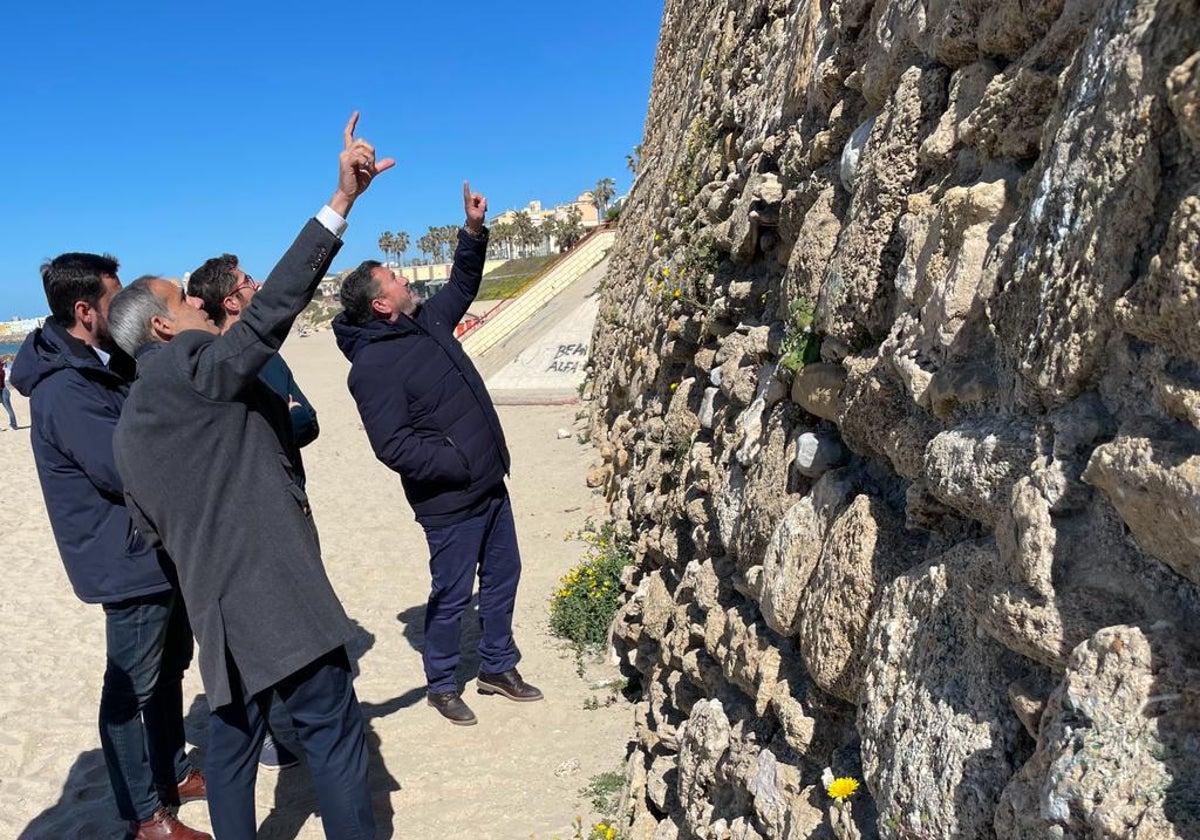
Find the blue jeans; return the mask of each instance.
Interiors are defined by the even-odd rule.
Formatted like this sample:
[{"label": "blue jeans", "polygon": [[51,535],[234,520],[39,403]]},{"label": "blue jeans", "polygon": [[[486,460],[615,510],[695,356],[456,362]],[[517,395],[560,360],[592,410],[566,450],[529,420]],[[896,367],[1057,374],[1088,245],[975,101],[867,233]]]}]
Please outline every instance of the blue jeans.
[{"label": "blue jeans", "polygon": [[5,387],[0,390],[0,401],[8,415],[10,428],[14,430],[18,428],[17,418],[12,407],[9,387]]},{"label": "blue jeans", "polygon": [[192,658],[193,640],[184,603],[175,590],[116,603],[103,605],[106,617],[107,661],[99,709],[99,727],[102,748],[120,817],[130,821],[148,820],[161,805],[157,787],[171,788],[191,770],[186,758],[182,700],[182,676]]},{"label": "blue jeans", "polygon": [[521,566],[510,500],[506,490],[490,502],[484,511],[458,524],[424,528],[430,552],[431,590],[425,615],[423,660],[429,692],[457,691],[455,672],[460,656],[462,615],[470,603],[476,572],[479,578],[479,610],[481,633],[479,644],[480,670],[485,673],[499,673],[514,667],[520,657],[512,634],[512,619]]},{"label": "blue jeans", "polygon": [[212,711],[209,722],[206,771],[209,812],[214,835],[222,840],[252,840],[256,837],[255,792],[259,753],[266,731],[266,720],[273,693],[277,693],[292,719],[311,772],[326,837],[339,840],[374,840],[375,825],[369,788],[365,722],[353,689],[350,665],[344,648],[337,648],[256,695],[246,695],[234,660],[226,653],[233,692],[243,698]]}]

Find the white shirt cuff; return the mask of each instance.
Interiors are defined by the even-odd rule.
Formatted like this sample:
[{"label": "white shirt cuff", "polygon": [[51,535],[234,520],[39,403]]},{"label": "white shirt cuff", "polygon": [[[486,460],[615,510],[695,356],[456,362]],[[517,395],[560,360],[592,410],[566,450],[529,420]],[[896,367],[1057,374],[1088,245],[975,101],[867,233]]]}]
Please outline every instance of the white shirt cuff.
[{"label": "white shirt cuff", "polygon": [[347,221],[342,216],[332,209],[329,205],[325,205],[318,212],[315,217],[317,221],[336,237],[340,238],[347,227]]}]

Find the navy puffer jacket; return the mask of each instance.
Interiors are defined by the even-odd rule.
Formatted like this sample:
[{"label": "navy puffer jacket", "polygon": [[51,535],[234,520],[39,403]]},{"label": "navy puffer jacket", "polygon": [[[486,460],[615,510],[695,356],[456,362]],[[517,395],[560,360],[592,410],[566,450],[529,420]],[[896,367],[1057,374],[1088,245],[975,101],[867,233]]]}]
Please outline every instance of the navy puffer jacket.
[{"label": "navy puffer jacket", "polygon": [[448,284],[410,317],[402,315],[394,324],[378,319],[363,325],[352,325],[340,314],[332,324],[339,347],[352,364],[348,382],[373,450],[381,462],[400,474],[405,493],[418,521],[428,526],[450,525],[471,515],[485,499],[499,491],[509,468],[509,456],[500,422],[481,377],[454,335],[454,329],[479,290],[487,242],[461,231]]},{"label": "navy puffer jacket", "polygon": [[27,337],[12,366],[12,386],[30,399],[33,453],[51,526],[67,575],[78,598],[87,603],[112,603],[169,590],[173,585],[174,571],[167,559],[150,547],[135,528],[125,504],[122,482],[114,463],[113,434],[129,389],[128,379],[113,369],[132,362],[122,355],[115,355],[107,368],[87,346],[50,320],[44,326]]}]

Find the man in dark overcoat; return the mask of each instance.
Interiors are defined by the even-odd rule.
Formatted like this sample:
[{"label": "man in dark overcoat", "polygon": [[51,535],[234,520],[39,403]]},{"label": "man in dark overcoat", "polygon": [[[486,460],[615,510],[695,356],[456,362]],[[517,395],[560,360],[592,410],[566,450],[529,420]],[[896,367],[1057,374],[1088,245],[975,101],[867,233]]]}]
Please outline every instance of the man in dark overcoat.
[{"label": "man in dark overcoat", "polygon": [[344,278],[340,295],[344,310],[333,323],[339,347],[352,364],[348,382],[376,457],[399,474],[409,503],[424,530],[430,551],[431,590],[425,610],[423,659],[429,704],[455,725],[473,725],[477,718],[463,700],[455,675],[459,657],[462,616],[470,602],[477,573],[479,579],[480,663],[476,690],[522,702],[542,700],[542,692],[525,681],[515,667],[520,656],[511,627],[521,565],[511,505],[505,482],[510,460],[500,422],[482,379],[453,333],[479,289],[487,248],[486,199],[463,184],[466,223],[460,233],[448,284],[423,305],[409,288],[407,279],[374,261],[366,261]]},{"label": "man in dark overcoat", "polygon": [[[205,261],[188,279],[187,291],[190,296],[198,298],[204,311],[223,334],[238,322],[262,286],[242,268],[236,255],[226,253]],[[291,370],[280,354],[274,354],[259,372],[259,380],[268,386],[288,408],[291,436],[282,440],[295,471],[295,479],[302,490],[306,483],[301,449],[315,441],[319,434],[317,413],[296,382]],[[285,744],[277,738],[271,726],[268,715],[267,730],[259,760],[260,766],[273,770],[284,769],[297,765],[300,761]]]},{"label": "man in dark overcoat", "polygon": [[377,173],[395,164],[390,158],[376,163],[373,147],[352,135],[358,114],[347,124],[334,197],[303,229],[237,323],[223,334],[180,288],[160,278],[134,282],[112,302],[109,327],[118,344],[134,353],[139,370],[115,437],[116,458],[131,511],[145,532],[158,538],[173,555],[199,646],[200,669],[210,709],[206,768],[212,829],[221,840],[248,840],[256,835],[254,792],[258,756],[265,732],[264,714],[273,690],[289,711],[312,773],[325,832],[329,838],[374,838],[374,825],[368,785],[365,733],[345,646],[356,633],[326,575],[308,500],[295,478],[288,407],[258,379],[261,369],[278,350],[294,320],[311,299],[340,245],[346,215]]}]

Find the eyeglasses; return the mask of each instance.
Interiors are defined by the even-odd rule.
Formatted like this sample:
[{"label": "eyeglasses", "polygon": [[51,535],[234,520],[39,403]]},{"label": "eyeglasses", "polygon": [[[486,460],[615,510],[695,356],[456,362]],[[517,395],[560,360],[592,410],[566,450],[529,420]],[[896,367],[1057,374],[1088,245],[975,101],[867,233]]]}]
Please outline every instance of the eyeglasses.
[{"label": "eyeglasses", "polygon": [[244,288],[249,288],[255,291],[259,290],[262,284],[254,280],[249,274],[245,274],[244,279],[233,288],[225,297],[234,296]]}]

